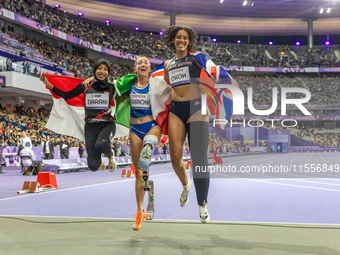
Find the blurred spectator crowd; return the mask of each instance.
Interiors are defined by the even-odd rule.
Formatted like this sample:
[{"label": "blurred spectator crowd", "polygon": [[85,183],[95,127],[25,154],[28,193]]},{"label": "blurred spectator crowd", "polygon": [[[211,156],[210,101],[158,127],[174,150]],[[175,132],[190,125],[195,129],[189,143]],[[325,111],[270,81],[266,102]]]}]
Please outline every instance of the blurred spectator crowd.
[{"label": "blurred spectator crowd", "polygon": [[[1,7],[33,20],[41,25],[53,28],[88,42],[117,51],[161,59],[168,59],[171,55],[171,51],[163,45],[159,36],[116,28],[78,17],[49,6],[43,7],[37,2],[29,0],[2,0],[0,3]],[[227,66],[286,67],[300,68],[311,67],[335,67],[340,65],[335,53],[339,49],[337,45],[331,46],[318,46],[313,49],[309,49],[305,46],[244,45],[220,43],[198,44],[196,48],[208,54],[215,63]],[[253,87],[253,105],[272,106],[272,88],[278,87],[278,108],[281,104],[280,87],[299,87],[307,89],[313,95],[308,105],[340,105],[340,75],[319,76],[303,75],[275,75],[255,75],[249,76],[239,75],[234,77],[242,90],[246,91],[248,87]],[[41,146],[47,135],[51,136],[52,143],[56,145],[60,142],[60,135],[44,128],[48,118],[48,112],[43,108],[37,110],[20,105],[16,105],[14,111],[10,112],[0,105],[0,146],[18,146],[22,131],[26,130],[26,135],[31,138],[32,146]],[[85,78],[93,76],[92,67],[95,60],[75,55],[62,47],[54,47],[43,41],[32,39],[7,32],[2,28],[2,34],[10,37],[41,55],[47,60],[74,73],[74,77]],[[311,130],[302,130],[297,135],[302,138],[312,138],[314,142],[326,146],[340,146],[340,134],[316,134]],[[228,148],[241,147],[238,143],[228,141],[214,134],[210,134],[209,152],[212,152],[213,142],[216,142],[219,152],[228,152]],[[133,65],[125,65],[111,64],[110,75],[113,80],[133,72]],[[20,63],[23,74],[39,76],[39,70],[28,59]],[[14,60],[7,57],[5,67],[7,71],[12,71]],[[72,137],[66,137],[73,147],[79,146],[80,141]],[[306,95],[299,93],[288,94],[288,98],[301,98]],[[327,111],[313,110],[312,115],[328,115]],[[119,141],[124,144],[129,144],[129,140],[126,136]],[[290,110],[287,115],[295,115],[296,111]],[[24,58],[25,54],[21,51],[17,54]],[[273,115],[280,114],[277,110]],[[188,148],[187,140],[184,146]],[[163,143],[158,145],[163,148]],[[266,128],[272,128],[267,124]],[[249,110],[246,115],[250,114]]]},{"label": "blurred spectator crowd", "polygon": [[[46,140],[46,136],[49,135],[53,144],[56,146],[60,141],[60,135],[53,132],[45,128],[45,125],[48,119],[47,111],[43,108],[38,109],[37,111],[30,107],[26,109],[25,106],[19,104],[14,107],[13,113],[11,113],[4,107],[0,104],[0,146],[20,146],[20,138],[23,137],[23,131],[25,135],[31,139],[32,146],[42,146],[44,141]],[[82,142],[75,138],[71,137],[65,137],[70,143],[74,147],[78,147]]]},{"label": "blurred spectator crowd", "polygon": [[[3,0],[1,3],[2,7],[37,22],[40,26],[53,28],[88,42],[94,44],[121,52],[137,55],[145,55],[149,57],[161,59],[167,59],[171,57],[171,51],[163,45],[160,36],[139,32],[120,29],[70,14],[59,9],[48,6],[43,7],[40,3],[30,0]],[[317,46],[313,49],[310,49],[306,46],[290,46],[234,44],[222,43],[211,43],[208,44],[197,42],[197,49],[202,50],[206,53],[218,64],[226,66],[285,67],[329,67],[340,66],[340,61],[336,58],[335,50],[338,50],[338,45],[324,46]],[[57,51],[46,45],[40,42],[32,42],[39,51],[45,50],[48,58],[59,64],[60,61],[71,62],[67,63],[62,62],[61,66],[70,65],[74,66],[76,71],[78,66],[74,64],[79,60],[73,60],[71,55],[64,56],[63,52]],[[36,46],[37,43],[43,45]],[[87,62],[83,60],[80,62]]]},{"label": "blurred spectator crowd", "polygon": [[165,53],[166,49],[162,44],[159,36],[150,35],[133,31],[128,31],[114,28],[113,26],[109,26],[90,20],[67,13],[57,8],[53,8],[49,6],[42,7],[42,5],[35,1],[27,0],[2,0],[2,7],[27,18],[34,20],[42,26],[50,27],[88,42],[104,47],[126,53],[137,55],[143,54],[153,58],[163,59],[168,57]]}]

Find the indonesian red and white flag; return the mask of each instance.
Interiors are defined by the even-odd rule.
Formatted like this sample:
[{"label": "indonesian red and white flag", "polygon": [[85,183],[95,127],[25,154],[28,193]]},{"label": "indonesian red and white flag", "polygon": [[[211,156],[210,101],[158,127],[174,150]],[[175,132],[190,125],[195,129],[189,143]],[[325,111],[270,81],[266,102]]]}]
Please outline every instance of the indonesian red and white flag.
[{"label": "indonesian red and white flag", "polygon": [[[75,137],[85,142],[84,129],[85,121],[84,94],[82,93],[78,96],[74,98],[70,99],[66,101],[62,98],[58,96],[54,93],[47,87],[50,90],[53,97],[53,107],[51,111],[50,116],[47,123],[45,127],[57,133],[70,136]],[[49,74],[45,74],[49,82],[61,90],[67,92],[73,89],[77,86],[85,80],[83,79]]]}]

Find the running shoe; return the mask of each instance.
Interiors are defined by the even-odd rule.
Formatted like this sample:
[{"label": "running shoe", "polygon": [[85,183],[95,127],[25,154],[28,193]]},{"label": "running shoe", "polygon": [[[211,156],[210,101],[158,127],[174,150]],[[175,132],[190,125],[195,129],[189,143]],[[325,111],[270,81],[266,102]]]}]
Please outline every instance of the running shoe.
[{"label": "running shoe", "polygon": [[200,219],[201,223],[205,223],[209,222],[210,218],[210,217],[207,207],[207,203],[204,202],[202,206],[199,205],[199,207]]},{"label": "running shoe", "polygon": [[133,230],[136,231],[140,230],[142,228],[142,224],[145,219],[147,215],[147,214],[144,209],[142,214],[141,212],[137,212],[136,216],[135,214],[135,222],[133,226]]},{"label": "running shoe", "polygon": [[183,190],[180,198],[180,206],[182,207],[186,206],[189,201],[189,196],[188,198],[189,192],[192,186],[192,183],[189,179],[187,185],[185,185],[186,187],[183,186]]},{"label": "running shoe", "polygon": [[100,166],[99,169],[100,170],[105,170],[106,169],[106,165],[104,161],[103,162],[103,158],[101,158],[102,161]]},{"label": "running shoe", "polygon": [[114,172],[117,168],[117,164],[115,160],[114,152],[112,150],[112,154],[113,153],[111,157],[108,157],[108,168],[110,172]]}]

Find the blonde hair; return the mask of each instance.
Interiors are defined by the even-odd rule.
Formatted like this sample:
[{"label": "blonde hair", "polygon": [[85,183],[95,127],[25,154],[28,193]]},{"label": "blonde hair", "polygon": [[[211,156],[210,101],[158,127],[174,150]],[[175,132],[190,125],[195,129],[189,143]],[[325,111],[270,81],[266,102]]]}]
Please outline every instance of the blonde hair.
[{"label": "blonde hair", "polygon": [[149,57],[144,56],[140,56],[135,60],[134,67],[135,69],[137,65],[137,61],[141,58],[146,58],[148,60],[149,64],[150,68],[151,67],[151,63],[149,59],[147,58]]},{"label": "blonde hair", "polygon": [[[144,56],[139,56],[135,61],[134,67],[135,69],[137,65],[137,61],[141,58],[145,58],[149,61],[148,62],[151,70],[151,63],[148,57]],[[135,82],[137,85],[138,81],[138,76],[136,71],[136,80]],[[150,74],[149,72],[149,76],[150,78]]]}]

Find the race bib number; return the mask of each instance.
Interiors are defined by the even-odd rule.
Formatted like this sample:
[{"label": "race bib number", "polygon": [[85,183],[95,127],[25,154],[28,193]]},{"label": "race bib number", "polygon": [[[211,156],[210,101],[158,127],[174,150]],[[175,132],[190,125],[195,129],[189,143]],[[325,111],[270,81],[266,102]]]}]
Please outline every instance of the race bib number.
[{"label": "race bib number", "polygon": [[141,110],[149,110],[150,108],[150,98],[149,94],[130,94],[130,100],[131,108]]},{"label": "race bib number", "polygon": [[189,67],[186,66],[186,67],[177,68],[177,69],[169,71],[169,78],[172,86],[175,86],[185,84],[190,84],[190,80]]},{"label": "race bib number", "polygon": [[95,93],[88,93],[87,95],[86,93],[85,105],[86,109],[93,110],[106,110],[108,109],[110,104],[109,99],[109,94]]}]

